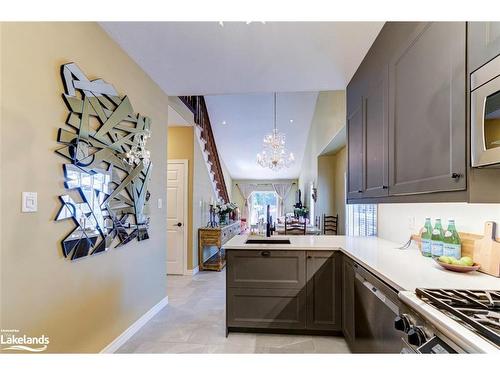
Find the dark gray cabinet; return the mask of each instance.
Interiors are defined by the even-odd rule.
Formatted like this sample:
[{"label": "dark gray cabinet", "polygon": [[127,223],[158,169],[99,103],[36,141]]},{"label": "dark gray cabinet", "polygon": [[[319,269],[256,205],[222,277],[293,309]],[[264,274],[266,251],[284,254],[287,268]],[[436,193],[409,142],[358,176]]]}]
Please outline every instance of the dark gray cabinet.
[{"label": "dark gray cabinet", "polygon": [[341,314],[342,278],[341,252],[333,251],[243,250],[226,249],[227,253],[226,288],[226,322],[228,331],[249,330],[293,330],[297,331],[340,333],[342,326]]},{"label": "dark gray cabinet", "polygon": [[468,63],[469,67],[469,73],[474,71],[495,57],[500,54],[500,22],[468,22],[468,51],[469,59]]},{"label": "dark gray cabinet", "polygon": [[348,201],[362,202],[367,200],[371,202],[406,199],[412,201],[411,195],[466,190],[467,159],[465,106],[466,102],[466,22],[421,23],[417,22],[387,22],[383,28],[347,87]]},{"label": "dark gray cabinet", "polygon": [[465,174],[466,170],[465,65],[465,49],[466,37],[465,23],[437,23],[421,23],[406,42],[394,54],[389,66],[389,155],[390,195],[460,190],[466,189]]},{"label": "dark gray cabinet", "polygon": [[306,329],[306,294],[305,289],[300,290],[290,289],[227,288],[227,327],[257,328],[292,329]]},{"label": "dark gray cabinet", "polygon": [[332,251],[308,251],[306,264],[307,282],[306,290],[307,302],[306,309],[307,313],[306,328],[316,330],[341,330],[341,253]]},{"label": "dark gray cabinet", "polygon": [[381,71],[373,76],[373,80],[369,82],[364,100],[365,121],[364,128],[365,137],[364,158],[364,164],[365,188],[363,193],[363,197],[376,197],[388,195],[388,106],[388,66],[384,65]]},{"label": "dark gray cabinet", "polygon": [[342,330],[347,343],[351,348],[355,337],[355,323],[354,319],[355,313],[355,301],[354,282],[355,278],[354,263],[348,256],[342,256],[342,286],[343,290],[342,297]]},{"label": "dark gray cabinet", "polygon": [[347,116],[347,125],[348,153],[348,179],[347,194],[348,198],[359,198],[363,197],[364,185],[363,177],[364,169],[364,164],[363,160],[364,154],[364,122],[363,117],[364,111],[363,99],[361,96],[355,100],[353,111]]},{"label": "dark gray cabinet", "polygon": [[364,82],[356,91],[355,96],[348,107],[351,112],[348,116],[347,121],[348,155],[348,198],[359,198],[383,196],[388,195],[388,73],[387,65],[368,82]]},{"label": "dark gray cabinet", "polygon": [[305,251],[269,250],[241,250],[228,252],[226,261],[231,263],[231,267],[227,268],[227,286],[241,288],[272,288],[303,289],[305,285]]}]

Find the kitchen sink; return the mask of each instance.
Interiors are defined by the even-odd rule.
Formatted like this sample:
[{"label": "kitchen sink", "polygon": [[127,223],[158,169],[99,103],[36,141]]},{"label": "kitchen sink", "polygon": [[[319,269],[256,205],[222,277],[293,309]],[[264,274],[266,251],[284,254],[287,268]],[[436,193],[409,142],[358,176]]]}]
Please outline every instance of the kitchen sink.
[{"label": "kitchen sink", "polygon": [[291,244],[290,240],[288,239],[278,239],[264,238],[260,238],[258,239],[247,239],[245,243],[246,244]]}]

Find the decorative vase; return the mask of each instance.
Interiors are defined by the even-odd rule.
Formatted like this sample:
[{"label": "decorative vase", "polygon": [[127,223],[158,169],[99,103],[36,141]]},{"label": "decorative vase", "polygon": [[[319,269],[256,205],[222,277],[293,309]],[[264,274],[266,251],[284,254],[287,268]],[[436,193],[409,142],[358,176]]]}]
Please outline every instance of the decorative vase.
[{"label": "decorative vase", "polygon": [[220,214],[219,218],[219,222],[220,226],[221,226],[227,225],[227,214]]}]

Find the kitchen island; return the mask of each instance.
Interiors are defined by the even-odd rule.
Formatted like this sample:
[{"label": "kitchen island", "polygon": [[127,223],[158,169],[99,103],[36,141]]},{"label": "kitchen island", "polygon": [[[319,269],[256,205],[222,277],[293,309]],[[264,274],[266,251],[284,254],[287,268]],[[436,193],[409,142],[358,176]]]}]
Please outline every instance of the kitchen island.
[{"label": "kitchen island", "polygon": [[[269,239],[241,235],[233,237],[225,246],[227,257],[226,292],[226,331],[297,333],[331,335],[343,334],[352,350],[356,352],[399,352],[401,345],[401,333],[394,329],[394,322],[399,317],[402,304],[397,294],[412,292],[417,288],[500,290],[500,279],[477,272],[461,274],[443,270],[433,259],[422,256],[415,246],[401,251],[398,244],[375,237],[321,236],[275,236]],[[249,238],[258,243],[248,243]]]}]

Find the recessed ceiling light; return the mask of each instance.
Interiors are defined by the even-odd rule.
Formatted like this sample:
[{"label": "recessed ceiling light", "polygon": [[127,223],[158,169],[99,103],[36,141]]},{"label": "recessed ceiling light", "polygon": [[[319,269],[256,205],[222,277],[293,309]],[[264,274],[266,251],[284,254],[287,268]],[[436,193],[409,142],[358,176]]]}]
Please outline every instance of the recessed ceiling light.
[{"label": "recessed ceiling light", "polygon": [[222,125],[226,125],[227,124],[226,121],[222,121]]},{"label": "recessed ceiling light", "polygon": [[290,119],[289,122],[292,123],[295,121],[292,119]]}]

